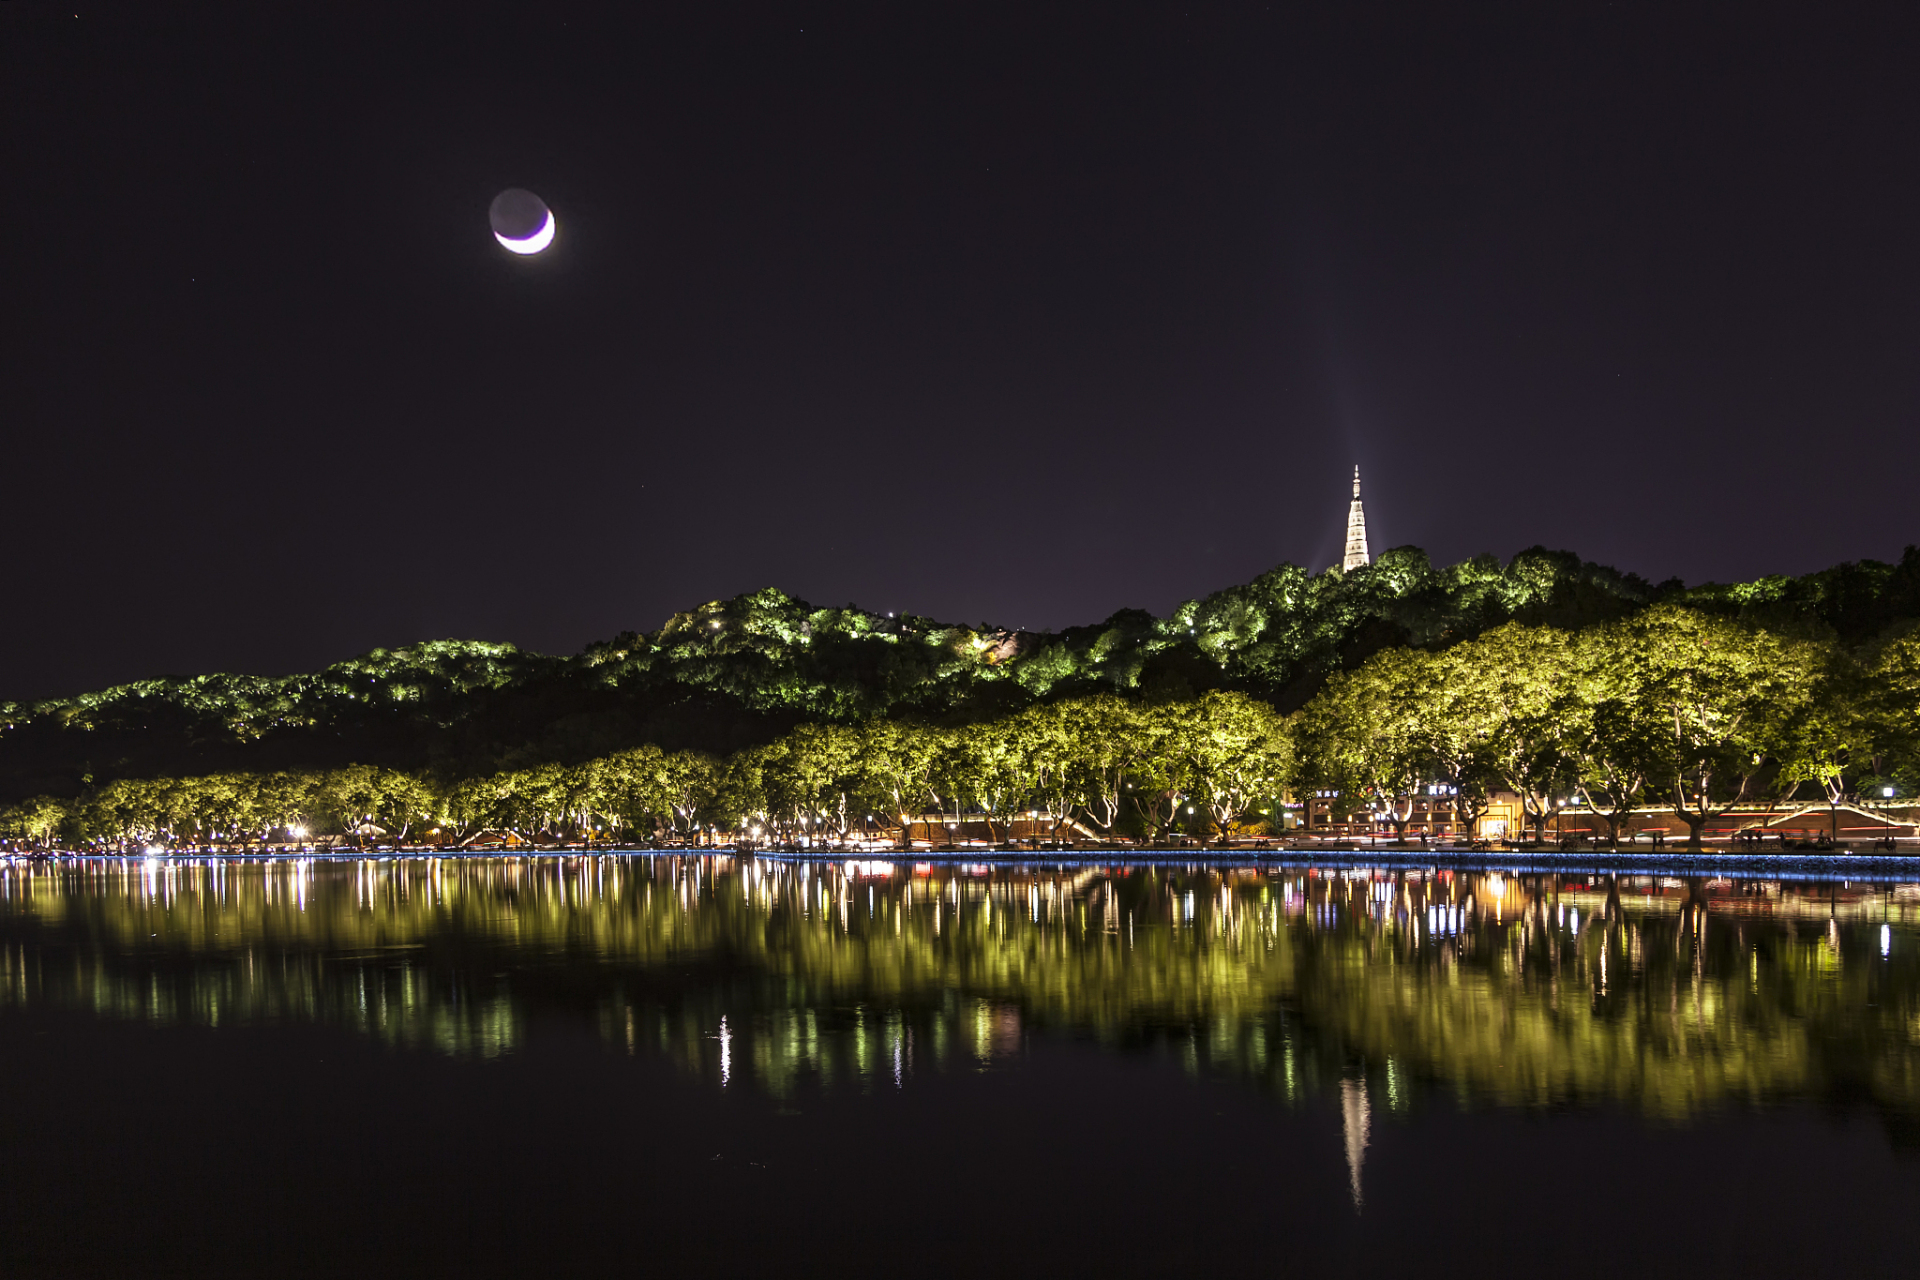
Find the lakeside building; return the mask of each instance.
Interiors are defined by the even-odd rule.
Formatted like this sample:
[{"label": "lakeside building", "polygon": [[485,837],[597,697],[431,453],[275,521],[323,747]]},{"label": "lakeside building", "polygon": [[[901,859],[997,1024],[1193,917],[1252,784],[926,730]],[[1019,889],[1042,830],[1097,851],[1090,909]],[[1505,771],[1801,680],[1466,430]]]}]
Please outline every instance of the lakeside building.
[{"label": "lakeside building", "polygon": [[[991,819],[977,812],[965,812],[960,814],[928,812],[913,818],[908,825],[908,841],[934,849],[966,845],[1008,843],[1096,843],[1113,838],[1072,817],[1058,822],[1044,815],[1018,816],[1011,819]],[[890,842],[898,842],[900,835],[899,823],[877,825],[876,834]]]},{"label": "lakeside building", "polygon": [[1457,789],[1442,783],[1424,784],[1416,794],[1385,805],[1377,804],[1348,812],[1335,791],[1318,791],[1295,802],[1299,812],[1297,829],[1314,837],[1369,836],[1392,830],[1395,811],[1406,821],[1408,836],[1452,837],[1496,840],[1519,836],[1527,827],[1524,803],[1516,793],[1493,791],[1469,827],[1465,811],[1459,807]]},{"label": "lakeside building", "polygon": [[[1870,808],[1854,803],[1829,804],[1822,800],[1737,806],[1709,819],[1702,828],[1702,839],[1721,841],[1732,839],[1866,841],[1889,838],[1910,839],[1920,834],[1920,803],[1909,801]],[[1512,792],[1496,791],[1469,827],[1454,795],[1443,784],[1434,784],[1415,796],[1398,801],[1407,820],[1406,835],[1494,840],[1526,838],[1533,829],[1521,798]],[[1300,815],[1288,829],[1308,836],[1333,838],[1392,834],[1394,828],[1388,807],[1378,804],[1347,813],[1335,792],[1318,792],[1295,803]],[[1690,829],[1669,805],[1636,806],[1623,817],[1621,839],[1657,837],[1670,843],[1687,840]],[[1557,806],[1546,825],[1548,839],[1605,840],[1609,834],[1606,816],[1573,802]]]},{"label": "lakeside building", "polygon": [[[1830,804],[1825,801],[1787,801],[1772,805],[1740,805],[1708,819],[1702,829],[1702,838],[1716,840],[1743,838],[1810,840],[1825,838],[1838,842],[1912,837],[1920,833],[1920,806],[1910,801],[1869,808],[1856,803]],[[1667,840],[1686,840],[1690,830],[1669,806],[1643,806],[1626,813],[1621,837],[1658,835]],[[1573,802],[1557,810],[1548,833],[1590,839],[1606,839],[1608,828],[1606,816]]]}]

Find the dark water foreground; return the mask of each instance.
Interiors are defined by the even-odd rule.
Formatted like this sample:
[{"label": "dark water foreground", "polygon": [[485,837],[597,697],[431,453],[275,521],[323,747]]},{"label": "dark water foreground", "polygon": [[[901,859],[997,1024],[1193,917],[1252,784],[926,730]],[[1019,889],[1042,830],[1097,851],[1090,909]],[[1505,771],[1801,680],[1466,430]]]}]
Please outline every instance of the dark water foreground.
[{"label": "dark water foreground", "polygon": [[1920,884],[1270,865],[1230,868],[807,862],[639,856],[307,862],[78,861],[0,867],[0,1275],[74,1275],[1072,1274],[1184,1274],[1220,1266],[1309,1274],[1520,1268],[1554,1274],[1911,1274],[1920,1254]]}]

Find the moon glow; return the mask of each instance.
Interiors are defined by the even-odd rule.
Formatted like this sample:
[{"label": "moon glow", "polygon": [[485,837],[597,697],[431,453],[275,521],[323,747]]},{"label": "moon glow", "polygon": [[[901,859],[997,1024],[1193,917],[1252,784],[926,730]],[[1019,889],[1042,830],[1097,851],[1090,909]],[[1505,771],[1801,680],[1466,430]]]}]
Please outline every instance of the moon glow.
[{"label": "moon glow", "polygon": [[493,201],[488,214],[494,236],[504,248],[518,255],[538,254],[552,243],[557,225],[551,211],[539,197],[526,190],[515,188],[501,192]]},{"label": "moon glow", "polygon": [[554,237],[555,223],[550,211],[542,227],[531,236],[520,240],[511,239],[496,232],[495,236],[499,243],[513,253],[524,255],[535,254],[548,247]]}]

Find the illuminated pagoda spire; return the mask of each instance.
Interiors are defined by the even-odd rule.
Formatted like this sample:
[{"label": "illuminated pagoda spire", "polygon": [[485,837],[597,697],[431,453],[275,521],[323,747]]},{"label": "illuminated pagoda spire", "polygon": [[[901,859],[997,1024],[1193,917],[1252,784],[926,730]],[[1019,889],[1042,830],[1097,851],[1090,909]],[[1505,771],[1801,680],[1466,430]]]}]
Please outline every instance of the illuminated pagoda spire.
[{"label": "illuminated pagoda spire", "polygon": [[1353,492],[1348,521],[1343,570],[1348,571],[1370,564],[1371,559],[1368,545],[1365,518],[1361,496],[1359,468],[1357,463],[1354,470]]}]

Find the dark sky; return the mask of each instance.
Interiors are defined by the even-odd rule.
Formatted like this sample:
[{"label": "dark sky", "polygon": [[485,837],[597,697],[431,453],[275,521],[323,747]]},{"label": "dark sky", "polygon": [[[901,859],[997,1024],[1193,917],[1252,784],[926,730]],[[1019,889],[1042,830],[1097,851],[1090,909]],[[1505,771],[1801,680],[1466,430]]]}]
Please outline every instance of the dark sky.
[{"label": "dark sky", "polygon": [[[562,652],[705,601],[773,584],[810,600],[1041,629],[1177,602],[1292,560],[1320,568],[1338,556],[1350,466],[1364,466],[1374,548],[1417,543],[1441,562],[1546,543],[1656,578],[1733,579],[1896,555],[1920,534],[1912,504],[1920,375],[1920,47],[1910,4],[1140,5],[527,5],[46,5],[0,5],[0,426],[5,494],[0,697],[44,696],[162,672],[307,669],[373,646],[458,635]],[[509,185],[544,195],[561,228],[546,256],[516,260],[490,238],[488,202]]]}]

